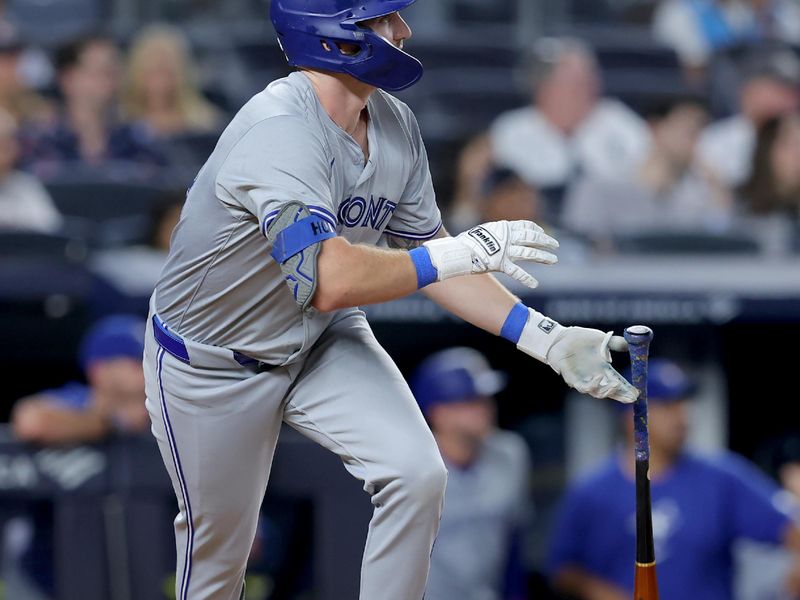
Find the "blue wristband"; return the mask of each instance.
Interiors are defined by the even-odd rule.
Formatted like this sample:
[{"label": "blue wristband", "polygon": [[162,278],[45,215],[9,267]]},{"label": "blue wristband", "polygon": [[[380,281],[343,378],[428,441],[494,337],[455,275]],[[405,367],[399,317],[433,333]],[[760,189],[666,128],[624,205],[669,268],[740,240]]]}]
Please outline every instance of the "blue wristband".
[{"label": "blue wristband", "polygon": [[518,345],[523,330],[527,323],[529,315],[529,309],[524,304],[520,302],[513,307],[505,321],[500,334],[504,338],[513,343]]},{"label": "blue wristband", "polygon": [[417,276],[418,290],[438,281],[438,273],[432,262],[427,248],[423,247],[412,249],[409,253],[417,272]]}]

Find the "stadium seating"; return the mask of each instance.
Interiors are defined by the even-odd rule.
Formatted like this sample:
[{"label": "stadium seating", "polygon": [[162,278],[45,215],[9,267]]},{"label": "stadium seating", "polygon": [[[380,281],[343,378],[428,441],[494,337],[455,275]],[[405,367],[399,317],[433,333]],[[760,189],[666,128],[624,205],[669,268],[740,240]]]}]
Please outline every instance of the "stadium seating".
[{"label": "stadium seating", "polygon": [[102,17],[109,12],[109,3],[99,0],[7,0],[7,9],[19,29],[22,36],[28,41],[48,47],[54,47],[80,35],[86,34],[98,28]]},{"label": "stadium seating", "polygon": [[667,232],[656,231],[646,233],[621,236],[616,237],[616,246],[622,253],[641,254],[687,254],[726,255],[754,255],[760,251],[760,246],[756,241],[746,235],[734,233],[730,234],[716,234],[685,232]]},{"label": "stadium seating", "polygon": [[66,218],[71,231],[83,231],[93,245],[105,247],[127,243],[137,243],[145,241],[150,231],[152,214],[165,190],[161,186],[154,184],[120,182],[96,177],[83,179],[79,177],[50,181],[46,185],[57,208]]}]

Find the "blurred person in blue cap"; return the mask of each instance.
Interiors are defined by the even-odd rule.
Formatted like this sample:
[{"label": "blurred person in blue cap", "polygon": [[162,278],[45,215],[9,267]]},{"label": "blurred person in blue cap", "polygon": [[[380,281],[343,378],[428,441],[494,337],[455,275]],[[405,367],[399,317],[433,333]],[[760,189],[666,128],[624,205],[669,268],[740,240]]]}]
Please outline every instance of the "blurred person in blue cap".
[{"label": "blurred person in blue cap", "polygon": [[505,387],[506,374],[492,370],[484,355],[471,348],[456,347],[433,354],[420,364],[410,381],[412,390],[433,432],[448,471],[448,481],[440,530],[434,547],[425,600],[515,600],[526,598],[525,575],[520,553],[522,535],[531,507],[529,495],[529,455],[524,440],[516,434],[498,429],[496,424],[494,395]]},{"label": "blurred person in blue cap", "polygon": [[[695,394],[695,382],[675,363],[661,359],[649,361],[648,398],[651,457],[650,462],[653,521],[660,592],[663,598],[701,598],[705,600],[733,600],[735,542],[745,539],[787,548],[800,553],[800,530],[778,500],[781,489],[760,470],[741,457],[727,451],[713,456],[699,456],[685,448],[690,425],[686,402]],[[593,472],[572,485],[565,494],[552,531],[548,569],[554,589],[580,600],[629,600],[633,593],[635,545],[635,496],[632,410],[625,410],[621,418],[625,436],[623,448]],[[800,589],[786,589],[789,598],[800,598]],[[796,578],[789,577],[784,586],[796,585]]]},{"label": "blurred person in blue cap", "polygon": [[142,362],[145,323],[143,319],[130,315],[116,315],[99,320],[85,335],[80,346],[79,358],[87,383],[70,382],[60,388],[46,390],[16,402],[12,415],[12,425],[15,435],[21,440],[43,444],[62,444],[92,442],[103,438],[115,431],[136,432],[147,430],[149,419],[146,411]]}]

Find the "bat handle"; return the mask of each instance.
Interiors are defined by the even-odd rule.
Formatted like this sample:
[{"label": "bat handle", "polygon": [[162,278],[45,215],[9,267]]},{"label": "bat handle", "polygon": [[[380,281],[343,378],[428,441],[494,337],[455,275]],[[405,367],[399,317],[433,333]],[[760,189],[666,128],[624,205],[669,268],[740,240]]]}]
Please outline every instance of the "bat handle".
[{"label": "bat handle", "polygon": [[647,425],[647,374],[649,347],[654,335],[652,329],[644,326],[633,326],[626,329],[624,333],[624,338],[628,342],[631,361],[631,382],[640,394],[634,406],[635,440],[635,450],[637,460],[649,460],[649,441]]}]

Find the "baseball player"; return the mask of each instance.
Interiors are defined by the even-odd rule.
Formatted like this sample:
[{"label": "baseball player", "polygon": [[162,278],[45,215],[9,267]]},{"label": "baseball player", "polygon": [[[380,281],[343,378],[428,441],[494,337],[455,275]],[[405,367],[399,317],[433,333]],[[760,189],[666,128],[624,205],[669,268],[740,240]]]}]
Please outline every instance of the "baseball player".
[{"label": "baseball player", "polygon": [[599,331],[563,326],[526,307],[487,273],[502,272],[533,288],[538,283],[517,262],[552,264],[557,243],[531,222],[491,222],[451,238],[442,228],[423,144],[415,118],[406,106],[385,92],[407,88],[422,77],[422,64],[402,49],[412,32],[397,12],[415,0],[272,0],[271,15],[282,49],[297,72],[274,82],[248,102],[233,119],[195,181],[172,240],[170,255],[154,292],[144,359],[148,410],[180,506],[175,525],[178,558],[176,588],[178,600],[236,600],[244,596],[242,578],[282,421],[339,455],[348,471],[363,482],[374,506],[362,564],[361,599],[405,600],[422,598],[447,475],[434,440],[400,372],[375,339],[358,305],[389,301],[422,289],[431,299],[474,325],[509,339],[524,352],[550,365],[571,385],[592,395],[633,402],[636,392],[610,366],[610,351],[625,348],[621,339]]}]

